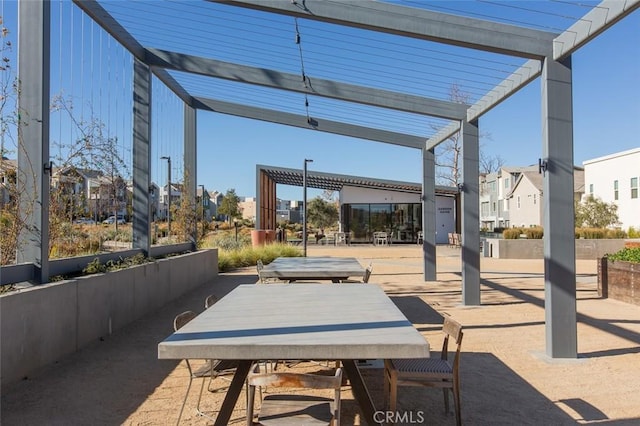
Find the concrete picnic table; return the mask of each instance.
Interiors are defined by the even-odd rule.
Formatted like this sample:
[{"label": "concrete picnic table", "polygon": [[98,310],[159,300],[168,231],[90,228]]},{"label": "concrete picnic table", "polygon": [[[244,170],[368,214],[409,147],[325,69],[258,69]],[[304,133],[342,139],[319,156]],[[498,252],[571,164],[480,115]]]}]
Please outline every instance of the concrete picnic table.
[{"label": "concrete picnic table", "polygon": [[240,362],[216,419],[215,425],[227,425],[252,364],[264,359],[279,360],[340,360],[352,387],[352,391],[368,424],[379,424],[373,419],[376,409],[356,364],[356,360],[429,357],[429,344],[378,285],[347,284],[336,286],[321,284],[294,285],[280,284],[252,284],[239,286],[218,302],[158,345],[158,359],[232,359]]},{"label": "concrete picnic table", "polygon": [[261,272],[261,277],[266,279],[271,278],[292,282],[299,280],[330,280],[337,283],[350,277],[363,278],[366,269],[353,257],[279,257],[269,264],[265,265]]}]

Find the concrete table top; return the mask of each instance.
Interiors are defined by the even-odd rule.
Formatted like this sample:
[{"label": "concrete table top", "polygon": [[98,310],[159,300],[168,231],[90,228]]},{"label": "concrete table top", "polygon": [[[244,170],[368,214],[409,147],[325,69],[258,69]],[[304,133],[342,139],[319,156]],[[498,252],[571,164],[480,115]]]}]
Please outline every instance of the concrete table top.
[{"label": "concrete table top", "polygon": [[285,284],[253,284],[239,286],[209,309],[159,344],[158,355],[160,359],[182,359],[187,358],[208,359],[372,359],[429,357],[429,345],[380,287],[372,284],[343,284],[334,286],[322,284],[289,285]]},{"label": "concrete table top", "polygon": [[345,257],[280,257],[264,267],[261,273],[262,278],[275,278],[292,281],[299,280],[331,280],[335,282],[341,279],[346,279],[350,277],[356,277],[360,278],[364,276],[365,269],[355,258]]}]

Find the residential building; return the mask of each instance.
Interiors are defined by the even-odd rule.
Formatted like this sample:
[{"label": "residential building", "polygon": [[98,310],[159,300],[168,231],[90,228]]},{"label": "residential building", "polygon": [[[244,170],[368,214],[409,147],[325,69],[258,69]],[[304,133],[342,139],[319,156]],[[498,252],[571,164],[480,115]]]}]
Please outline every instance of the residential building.
[{"label": "residential building", "polygon": [[11,192],[12,194],[11,186],[16,183],[16,174],[17,164],[16,160],[9,159],[5,157],[0,159],[0,208],[11,201]]},{"label": "residential building", "polygon": [[[520,173],[511,190],[506,196],[509,206],[509,215],[511,227],[530,227],[543,225],[544,200],[543,185],[543,175],[537,171],[537,166],[535,171],[526,170]],[[584,170],[579,167],[574,167],[574,196],[572,202],[580,201],[584,192]]]},{"label": "residential building", "polygon": [[480,194],[479,198],[480,206],[480,227],[487,230],[492,231],[496,228],[508,228],[512,226],[512,222],[510,216],[510,199],[506,196],[509,194],[522,173],[527,172],[538,172],[538,166],[526,166],[524,167],[502,167],[498,172],[482,174],[480,176]]},{"label": "residential building", "polygon": [[618,208],[619,227],[626,231],[630,226],[640,230],[640,147],[585,161],[583,165],[585,174],[585,196],[592,195],[607,203],[614,203]]},{"label": "residential building", "polygon": [[121,176],[110,177],[104,176],[102,172],[94,170],[79,168],[72,166],[53,169],[51,181],[51,192],[58,207],[68,214],[70,220],[80,217],[90,217],[98,220],[113,214],[127,216],[127,208],[130,204],[131,195],[127,188],[127,184]]},{"label": "residential building", "polygon": [[[498,172],[480,175],[480,227],[487,230],[492,231],[496,228],[500,228],[542,226],[543,210],[543,177],[537,165],[518,167],[502,167]],[[579,167],[574,167],[574,199],[579,200],[584,192],[584,170]]]},{"label": "residential building", "polygon": [[212,220],[212,210],[211,208],[213,204],[211,198],[211,196],[204,186],[200,187],[200,185],[197,189],[197,200],[202,213],[202,219],[208,222]]},{"label": "residential building", "polygon": [[240,197],[240,202],[238,203],[238,207],[243,219],[255,222],[256,214],[256,197]]}]

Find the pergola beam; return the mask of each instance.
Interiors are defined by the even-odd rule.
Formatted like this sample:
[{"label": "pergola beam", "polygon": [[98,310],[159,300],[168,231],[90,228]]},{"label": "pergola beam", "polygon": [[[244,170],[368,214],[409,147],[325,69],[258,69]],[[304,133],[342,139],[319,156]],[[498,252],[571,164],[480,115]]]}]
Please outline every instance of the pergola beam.
[{"label": "pergola beam", "polygon": [[640,0],[604,0],[570,27],[553,40],[553,60],[559,60],[566,57],[572,53],[629,14],[640,7]]},{"label": "pergola beam", "polygon": [[426,150],[432,149],[452,136],[459,131],[461,126],[459,121],[455,121],[444,127],[433,136],[426,141]]},{"label": "pergola beam", "polygon": [[540,75],[542,68],[541,61],[532,59],[528,61],[517,70],[486,94],[467,110],[467,121],[472,122],[508,98]]},{"label": "pergola beam", "polygon": [[200,109],[237,116],[307,129],[315,130],[363,139],[381,142],[401,146],[420,149],[424,146],[424,138],[416,136],[387,131],[327,120],[311,118],[310,124],[306,116],[293,114],[285,112],[238,104],[206,98],[196,97],[194,101],[194,106]]},{"label": "pergola beam", "polygon": [[354,0],[329,1],[325,0],[290,1],[266,0],[209,0],[209,1],[325,22],[414,38],[446,44],[503,54],[534,59],[539,59],[551,53],[553,40],[558,34],[494,22],[389,4],[381,2]]},{"label": "pergola beam", "polygon": [[306,84],[302,82],[300,74],[285,73],[270,69],[258,68],[185,54],[157,49],[148,49],[146,55],[146,63],[152,66],[227,80],[302,93],[402,111],[449,119],[463,119],[466,114],[466,106],[461,104],[391,91],[321,79],[307,76]]}]

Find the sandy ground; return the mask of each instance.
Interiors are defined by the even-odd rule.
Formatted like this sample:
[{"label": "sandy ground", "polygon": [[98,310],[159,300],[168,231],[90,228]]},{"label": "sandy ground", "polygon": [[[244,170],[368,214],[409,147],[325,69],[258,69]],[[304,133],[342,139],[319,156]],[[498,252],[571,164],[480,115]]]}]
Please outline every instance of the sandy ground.
[{"label": "sandy ground", "polygon": [[[578,359],[553,360],[546,357],[543,261],[482,259],[482,305],[477,307],[461,306],[460,249],[438,247],[438,282],[424,282],[422,272],[422,252],[415,246],[367,247],[335,247],[309,246],[309,255],[356,256],[363,265],[373,262],[372,283],[380,285],[436,350],[440,347],[442,315],[449,315],[463,324],[465,331],[461,357],[462,421],[469,425],[555,425],[590,424],[639,425],[640,418],[640,307],[598,297],[596,289],[596,261],[577,261]],[[157,343],[171,333],[173,316],[185,310],[202,311],[204,298],[212,293],[222,296],[239,284],[256,282],[255,268],[247,268],[225,274],[157,311],[18,383],[1,396],[0,424],[5,425],[157,425],[174,424],[188,381],[184,363],[157,359]],[[454,416],[444,412],[442,392],[436,389],[400,388],[399,409],[414,415],[418,421],[420,411],[427,420],[418,424],[447,425],[455,424]],[[382,404],[382,370],[374,367],[361,370],[376,404]],[[348,385],[343,387],[343,425],[360,425],[360,417]],[[182,423],[196,425],[213,424],[194,412],[199,383],[190,392]],[[219,406],[225,391],[215,393],[204,391],[203,407],[213,413]],[[244,401],[239,401],[232,424],[245,424]],[[294,367],[308,370],[322,368],[313,363]],[[228,383],[218,378],[213,385],[223,387]]]}]

